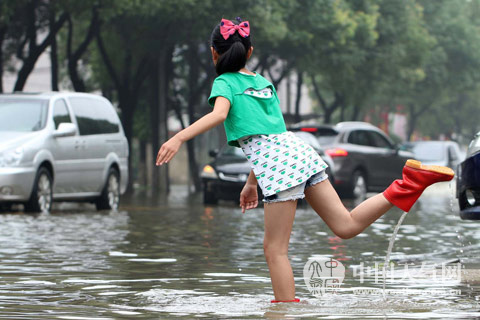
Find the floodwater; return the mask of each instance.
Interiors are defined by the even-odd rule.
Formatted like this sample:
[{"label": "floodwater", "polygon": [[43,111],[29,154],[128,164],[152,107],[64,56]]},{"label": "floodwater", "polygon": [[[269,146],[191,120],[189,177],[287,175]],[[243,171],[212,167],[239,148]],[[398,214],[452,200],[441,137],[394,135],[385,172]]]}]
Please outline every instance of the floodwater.
[{"label": "floodwater", "polygon": [[[450,184],[439,184],[428,189],[405,219],[399,230],[391,256],[392,266],[386,267],[386,301],[382,294],[383,274],[375,271],[384,261],[390,236],[402,213],[399,209],[393,209],[354,239],[343,240],[335,236],[306,203],[298,208],[292,234],[289,254],[294,272],[299,303],[269,303],[273,297],[268,270],[263,254],[263,209],[259,208],[242,213],[236,204],[227,202],[214,206],[203,206],[200,195],[189,195],[184,186],[175,186],[168,198],[124,198],[119,212],[96,212],[91,205],[57,204],[51,214],[30,215],[17,212],[0,214],[0,319],[164,319],[168,318],[273,319],[350,319],[354,318],[373,319],[463,319],[480,317],[480,244],[479,221],[461,221],[458,215],[458,206]],[[316,297],[308,291],[303,278],[303,267],[311,257],[327,257],[339,260],[346,268],[345,278],[341,287]],[[461,277],[455,277],[456,271],[461,269]]]}]

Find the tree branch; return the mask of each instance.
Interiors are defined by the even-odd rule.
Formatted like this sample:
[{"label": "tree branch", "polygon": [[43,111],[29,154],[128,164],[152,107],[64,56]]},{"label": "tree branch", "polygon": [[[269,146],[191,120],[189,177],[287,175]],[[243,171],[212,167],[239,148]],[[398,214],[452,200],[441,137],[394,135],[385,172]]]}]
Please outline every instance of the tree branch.
[{"label": "tree branch", "polygon": [[70,15],[68,15],[67,20],[68,27],[67,38],[67,60],[70,61],[71,61],[72,53],[72,47],[73,29],[73,24]]},{"label": "tree branch", "polygon": [[148,55],[145,55],[141,60],[138,66],[135,74],[134,77],[133,92],[138,92],[143,82],[148,75],[149,71],[150,71],[148,67],[150,59],[149,59]]},{"label": "tree branch", "polygon": [[29,45],[29,56],[35,55],[34,54],[34,50],[37,46],[36,41],[36,25],[35,27],[36,20],[36,16],[35,11],[37,0],[34,0],[26,4],[27,18],[28,16],[27,20],[26,39],[28,39]]},{"label": "tree branch", "polygon": [[16,57],[20,60],[24,61],[26,58],[24,56],[24,49],[28,40],[28,38],[26,35],[23,40],[22,40],[20,44],[17,48]]},{"label": "tree branch", "polygon": [[50,30],[50,31],[48,35],[40,45],[38,46],[35,45],[35,51],[43,52],[50,44],[52,40],[56,35],[60,29],[67,20],[68,15],[64,12],[60,17],[58,21],[53,25],[53,30]]},{"label": "tree branch", "polygon": [[317,83],[315,79],[314,75],[310,75],[311,77],[312,83],[314,90],[314,92],[318,99],[322,108],[325,112],[328,111],[328,107],[326,102],[321,93]]},{"label": "tree branch", "polygon": [[104,62],[107,69],[107,71],[115,84],[116,87],[119,92],[121,91],[121,85],[117,74],[107,53],[103,43],[103,42],[100,31],[96,35],[97,44],[101,57]]},{"label": "tree branch", "polygon": [[78,61],[83,54],[98,31],[99,24],[98,21],[98,14],[96,8],[92,8],[92,18],[90,24],[89,29],[85,38],[81,44],[79,46],[73,55],[73,60]]}]

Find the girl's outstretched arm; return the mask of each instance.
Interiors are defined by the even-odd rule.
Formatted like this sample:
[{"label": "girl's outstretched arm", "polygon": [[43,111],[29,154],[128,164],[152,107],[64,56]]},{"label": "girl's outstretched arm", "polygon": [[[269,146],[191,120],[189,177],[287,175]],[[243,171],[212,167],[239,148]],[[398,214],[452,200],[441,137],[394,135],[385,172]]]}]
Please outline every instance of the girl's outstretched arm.
[{"label": "girl's outstretched arm", "polygon": [[224,97],[218,96],[215,101],[214,110],[201,118],[188,127],[182,130],[162,145],[157,155],[156,164],[157,166],[169,162],[178,151],[182,144],[183,143],[202,133],[207,131],[212,128],[225,121],[227,117],[230,107],[230,101]]}]

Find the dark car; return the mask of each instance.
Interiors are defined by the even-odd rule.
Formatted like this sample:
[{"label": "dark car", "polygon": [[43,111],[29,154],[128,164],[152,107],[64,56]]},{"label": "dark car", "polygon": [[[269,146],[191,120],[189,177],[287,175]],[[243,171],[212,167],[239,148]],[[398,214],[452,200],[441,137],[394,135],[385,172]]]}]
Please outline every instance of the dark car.
[{"label": "dark car", "polygon": [[230,200],[238,200],[241,191],[247,179],[251,169],[249,164],[243,153],[242,149],[232,146],[226,145],[219,150],[210,150],[210,156],[214,157],[214,161],[204,166],[201,175],[203,186],[204,203],[209,204],[213,204],[217,203],[219,199]]},{"label": "dark car", "polygon": [[[225,145],[219,151],[211,150],[210,155],[215,159],[210,163],[202,168],[201,177],[203,185],[204,204],[216,204],[220,199],[225,200],[233,200],[238,201],[240,193],[246,181],[251,170],[250,165],[241,148]],[[332,175],[331,169],[334,165],[332,159],[327,155],[325,155],[318,142],[314,136],[305,132],[296,132],[296,135],[313,147],[316,152],[320,155],[329,166],[327,173],[331,179]],[[263,199],[260,187],[258,189],[259,199]]]},{"label": "dark car", "polygon": [[457,193],[460,209],[460,215],[462,219],[480,220],[480,132],[478,132],[470,144],[468,148],[466,159],[459,165],[457,173]]},{"label": "dark car", "polygon": [[413,153],[403,150],[398,146],[380,129],[368,123],[362,122],[341,122],[335,125],[298,125],[289,129],[293,130],[309,132],[315,135],[326,154],[332,158],[334,163],[333,172],[333,185],[340,195],[347,198],[364,199],[368,191],[377,192],[382,191],[396,179],[401,178],[402,170],[407,159],[414,158]]}]

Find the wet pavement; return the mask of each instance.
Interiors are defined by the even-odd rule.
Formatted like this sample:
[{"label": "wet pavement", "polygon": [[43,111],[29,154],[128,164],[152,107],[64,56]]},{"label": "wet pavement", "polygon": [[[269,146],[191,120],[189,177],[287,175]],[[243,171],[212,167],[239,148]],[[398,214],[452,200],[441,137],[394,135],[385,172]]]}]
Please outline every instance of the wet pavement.
[{"label": "wet pavement", "polygon": [[[405,219],[399,230],[391,256],[394,267],[387,275],[386,287],[389,292],[384,299],[381,293],[383,275],[375,272],[375,263],[383,264],[390,236],[402,212],[397,209],[392,210],[354,239],[342,240],[334,235],[312,209],[303,203],[297,210],[290,246],[290,256],[300,303],[272,304],[273,295],[267,266],[263,254],[263,209],[259,208],[242,213],[235,203],[223,202],[216,206],[203,206],[200,194],[189,195],[184,186],[175,186],[169,197],[148,198],[144,197],[123,198],[119,212],[96,212],[91,205],[56,204],[52,213],[35,215],[12,212],[0,214],[0,319],[156,319],[175,318],[272,319],[323,318],[333,319],[372,318],[397,319],[413,318],[462,319],[480,317],[480,222],[460,220],[452,185],[445,183],[429,188]],[[311,257],[330,257],[342,262],[346,270],[344,282],[338,290],[316,297],[308,291],[303,278],[303,267]],[[441,266],[448,266],[451,277],[461,261],[461,278],[443,278]],[[366,288],[374,291],[360,291]]]}]

